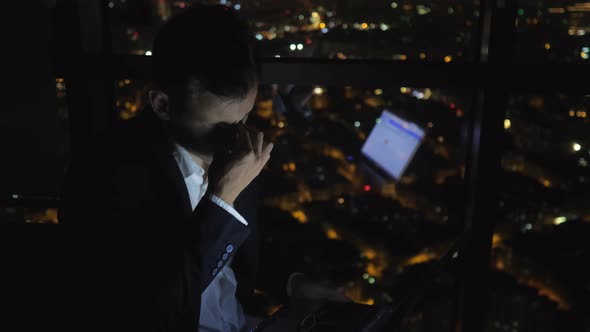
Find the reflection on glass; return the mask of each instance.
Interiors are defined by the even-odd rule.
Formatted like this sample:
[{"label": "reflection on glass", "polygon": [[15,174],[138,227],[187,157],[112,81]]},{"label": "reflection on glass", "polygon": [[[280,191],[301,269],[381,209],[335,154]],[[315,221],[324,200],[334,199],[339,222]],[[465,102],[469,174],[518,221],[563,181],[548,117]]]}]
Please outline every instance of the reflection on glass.
[{"label": "reflection on glass", "polygon": [[[359,303],[382,304],[397,300],[399,295],[428,269],[429,265],[442,256],[463,229],[463,198],[464,146],[461,133],[470,99],[468,92],[406,87],[376,87],[368,89],[349,86],[293,86],[269,85],[260,87],[253,114],[247,123],[265,132],[265,136],[275,143],[272,157],[261,177],[259,216],[262,230],[261,286],[281,282],[273,278],[277,270],[298,270],[341,287],[347,295]],[[384,108],[423,129],[424,139],[398,182],[391,177],[375,179],[361,157],[361,150],[370,132],[380,122]],[[426,330],[426,321],[451,323],[452,282],[439,276],[432,276],[441,282],[412,315],[412,326]],[[117,96],[118,105],[142,100],[138,95],[146,89],[138,82],[132,81],[128,84],[123,81]]]},{"label": "reflection on glass", "polygon": [[222,1],[122,0],[105,0],[112,34],[114,52],[151,56],[151,45],[157,31],[171,16],[189,7],[194,2],[227,5],[240,12],[249,20],[255,37],[259,40],[263,57],[309,57],[339,59],[354,59],[371,58],[403,61],[408,60],[440,62],[463,61],[472,60],[474,35],[479,18],[479,0],[469,1],[438,1],[431,3],[420,1],[303,1],[299,0],[283,1],[262,0]]}]

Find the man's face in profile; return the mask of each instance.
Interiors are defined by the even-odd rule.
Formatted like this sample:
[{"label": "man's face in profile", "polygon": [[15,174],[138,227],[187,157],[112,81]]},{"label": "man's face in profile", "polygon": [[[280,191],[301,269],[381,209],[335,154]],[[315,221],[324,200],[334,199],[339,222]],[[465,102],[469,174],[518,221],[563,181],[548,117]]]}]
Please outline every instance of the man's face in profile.
[{"label": "man's face in profile", "polygon": [[[258,87],[254,86],[243,99],[231,99],[217,96],[207,91],[188,96],[186,101],[180,103],[175,106],[173,102],[170,106],[174,109],[170,113],[170,127],[175,140],[186,148],[194,152],[206,154],[213,154],[228,149],[233,140],[234,135],[237,125],[243,125],[253,107],[257,94]],[[179,111],[173,107],[185,107]]]}]

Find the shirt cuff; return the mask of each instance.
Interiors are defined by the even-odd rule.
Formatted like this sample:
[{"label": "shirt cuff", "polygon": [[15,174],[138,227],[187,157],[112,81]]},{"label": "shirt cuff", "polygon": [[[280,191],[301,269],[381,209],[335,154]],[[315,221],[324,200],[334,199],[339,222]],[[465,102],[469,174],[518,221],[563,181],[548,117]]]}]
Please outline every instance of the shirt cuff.
[{"label": "shirt cuff", "polygon": [[243,224],[247,226],[248,222],[230,205],[217,196],[211,193],[208,197],[210,200],[224,209],[228,212],[239,221]]}]

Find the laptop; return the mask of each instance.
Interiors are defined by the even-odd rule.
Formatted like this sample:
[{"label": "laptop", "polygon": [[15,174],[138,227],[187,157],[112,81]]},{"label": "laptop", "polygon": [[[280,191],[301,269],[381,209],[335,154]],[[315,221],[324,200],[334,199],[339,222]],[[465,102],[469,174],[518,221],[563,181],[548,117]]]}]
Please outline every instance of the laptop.
[{"label": "laptop", "polygon": [[363,168],[370,177],[378,177],[383,181],[392,178],[397,181],[402,177],[407,168],[424,138],[425,134],[424,130],[414,123],[405,120],[386,109],[381,115],[376,124],[370,133],[361,150],[361,159],[364,163]]}]

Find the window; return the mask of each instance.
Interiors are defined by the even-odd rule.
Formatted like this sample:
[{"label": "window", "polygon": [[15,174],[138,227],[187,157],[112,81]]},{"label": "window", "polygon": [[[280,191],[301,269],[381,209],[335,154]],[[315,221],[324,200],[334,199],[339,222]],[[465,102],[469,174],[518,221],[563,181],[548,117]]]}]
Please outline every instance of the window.
[{"label": "window", "polygon": [[[261,179],[260,198],[263,249],[262,284],[271,286],[275,269],[298,269],[339,286],[356,302],[380,305],[426,290],[415,305],[404,312],[402,331],[452,330],[456,326],[475,331],[577,331],[590,324],[584,313],[588,312],[588,274],[581,268],[588,257],[586,203],[589,177],[588,100],[582,85],[574,86],[565,74],[573,68],[564,64],[588,62],[588,4],[571,1],[437,1],[431,5],[415,1],[248,1],[96,0],[105,7],[101,17],[89,6],[65,9],[77,16],[70,21],[58,19],[67,29],[81,23],[80,33],[60,41],[73,54],[81,53],[80,66],[65,69],[84,73],[71,81],[70,105],[95,107],[88,117],[72,117],[75,142],[112,120],[105,105],[111,105],[119,122],[130,119],[146,108],[152,38],[168,18],[197,2],[226,4],[241,12],[249,20],[263,54],[266,71],[251,121],[276,142],[275,152]],[[402,176],[395,182],[362,156],[362,148],[385,110],[426,133]],[[52,220],[54,210],[2,206],[0,218],[12,220]],[[454,256],[453,243],[466,229],[477,239],[488,239],[493,245],[485,247],[471,241]],[[514,78],[508,85],[490,85],[483,78],[491,72]],[[514,67],[530,73],[555,73],[556,81],[537,80],[535,75],[512,75]],[[497,180],[498,187],[490,190],[478,184]],[[66,115],[64,98],[58,101],[59,114]],[[430,287],[414,288],[421,278],[430,282]],[[543,87],[559,86],[561,93],[550,93]],[[514,47],[511,61],[501,51]],[[507,43],[514,27],[516,34],[514,45]],[[545,93],[529,93],[532,85]],[[113,51],[105,56],[94,56],[104,50]],[[501,177],[487,177],[499,169]],[[466,192],[478,193],[465,201]],[[72,40],[84,40],[83,45],[75,45]],[[101,32],[111,31],[103,41]],[[513,14],[517,21],[504,19]],[[276,61],[277,56],[291,61]]]},{"label": "window", "polygon": [[501,214],[495,229],[493,259],[494,273],[492,321],[497,332],[508,326],[521,330],[535,329],[534,321],[546,326],[557,326],[556,330],[580,330],[582,322],[588,323],[587,318],[578,311],[588,302],[588,274],[579,266],[590,254],[586,239],[589,235],[587,198],[590,193],[588,184],[590,173],[588,165],[590,147],[587,134],[590,124],[586,114],[590,101],[587,97],[556,93],[552,94],[514,94],[511,98],[504,123],[505,133],[503,142],[501,195],[498,204]]},{"label": "window", "polygon": [[[247,122],[265,132],[265,136],[275,142],[273,155],[261,178],[259,218],[262,232],[260,284],[277,290],[277,271],[301,271],[343,288],[349,297],[360,303],[383,305],[398,299],[406,287],[416,287],[416,277],[428,271],[430,265],[444,256],[463,230],[465,146],[463,131],[471,104],[471,97],[467,91],[404,87],[310,86],[275,85],[261,85],[253,113]],[[361,159],[361,149],[373,127],[379,123],[384,109],[422,128],[426,134],[403,176],[397,182]],[[448,265],[444,270],[449,279],[436,285],[413,315],[412,327],[437,323],[451,325],[453,276]],[[141,100],[140,95],[146,87],[130,79],[116,82],[117,102],[126,118]]]},{"label": "window", "polygon": [[[64,78],[55,78],[56,113],[48,116],[49,119],[39,131],[43,135],[45,152],[35,155],[42,162],[35,165],[42,165],[47,168],[35,171],[44,176],[43,180],[33,183],[33,188],[28,190],[21,183],[4,185],[2,195],[7,199],[0,204],[0,221],[11,223],[57,223],[57,193],[61,179],[59,175],[64,173],[69,154],[68,113],[66,83]],[[4,192],[9,189],[12,192]]]},{"label": "window", "polygon": [[[343,1],[339,2],[321,1],[306,2],[302,1],[240,1],[192,1],[194,2],[228,5],[240,11],[249,21],[265,57],[305,57],[339,59],[381,59],[402,61],[409,60],[435,62],[472,61],[474,56],[474,36],[479,19],[479,1],[464,1],[460,3],[449,1],[439,1],[427,4],[411,1]],[[115,53],[150,55],[152,42],[158,29],[168,18],[190,6],[191,1],[158,0],[154,1],[119,0],[105,0]]]}]

